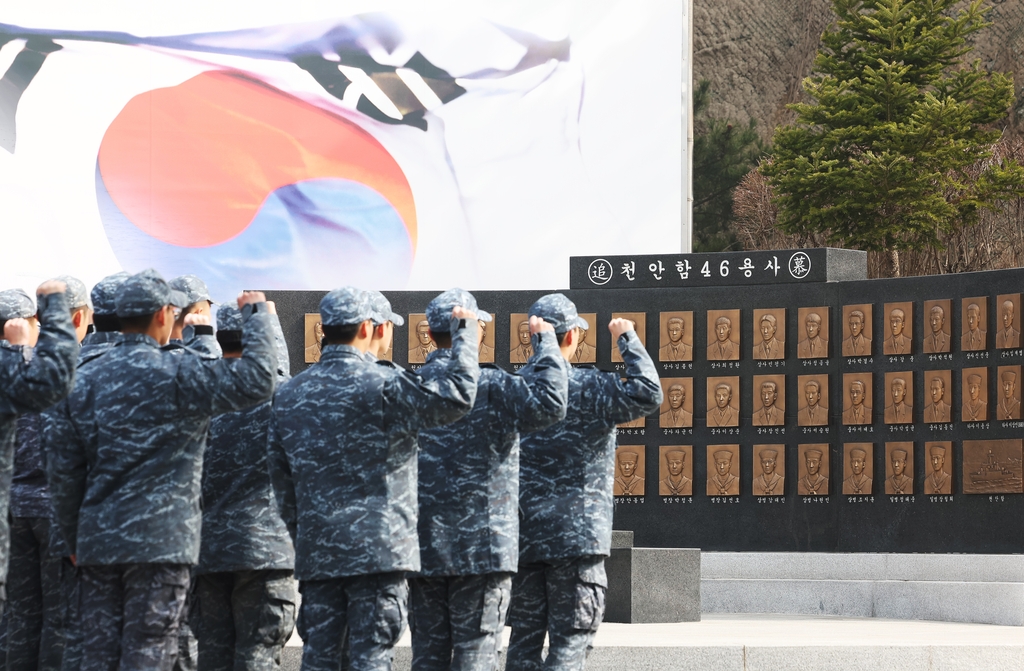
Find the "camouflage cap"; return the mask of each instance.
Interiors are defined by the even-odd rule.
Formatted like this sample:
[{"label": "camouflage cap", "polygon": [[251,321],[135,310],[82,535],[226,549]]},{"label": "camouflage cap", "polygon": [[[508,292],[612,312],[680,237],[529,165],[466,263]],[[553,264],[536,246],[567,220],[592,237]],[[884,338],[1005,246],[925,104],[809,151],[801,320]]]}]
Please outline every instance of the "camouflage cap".
[{"label": "camouflage cap", "polygon": [[185,307],[204,300],[213,303],[208,290],[207,286],[204,281],[195,275],[188,274],[174,278],[167,283],[173,289],[182,292],[186,297],[188,301],[187,305],[177,307]]},{"label": "camouflage cap", "polygon": [[216,322],[218,331],[241,331],[243,328],[243,320],[242,313],[235,304],[229,303],[225,303],[220,306],[216,313]]},{"label": "camouflage cap", "polygon": [[72,276],[66,275],[62,275],[53,279],[66,283],[65,297],[70,309],[75,310],[89,305],[89,293],[85,284],[80,280]]},{"label": "camouflage cap", "polygon": [[91,292],[91,296],[94,312],[97,316],[112,316],[116,315],[116,298],[119,289],[124,280],[131,276],[129,273],[123,271],[103,278],[94,286]]},{"label": "camouflage cap", "polygon": [[588,323],[578,315],[575,304],[562,293],[554,293],[541,297],[529,308],[529,316],[536,316],[540,317],[553,326],[556,333],[565,333],[575,327],[586,329],[590,328]]},{"label": "camouflage cap", "polygon": [[399,315],[393,312],[391,305],[387,298],[380,291],[368,291],[367,293],[370,299],[371,305],[376,315],[374,318],[374,324],[379,325],[389,321],[398,326],[404,325],[404,319]]},{"label": "camouflage cap", "polygon": [[345,287],[331,291],[325,295],[318,306],[323,326],[340,326],[358,324],[366,320],[373,320],[375,315],[367,292],[353,287]]},{"label": "camouflage cap", "polygon": [[168,305],[183,308],[190,304],[186,295],[179,291],[172,289],[155,269],[147,269],[125,279],[119,288],[115,301],[117,317],[128,318],[153,314]]},{"label": "camouflage cap", "polygon": [[459,288],[452,288],[438,295],[429,303],[426,309],[427,320],[431,330],[438,333],[449,333],[451,313],[455,307],[461,307],[476,313],[479,321],[490,322],[491,318],[489,313],[479,310],[474,296],[469,292]]},{"label": "camouflage cap", "polygon": [[36,307],[34,302],[30,296],[22,289],[10,289],[8,290],[0,291],[0,320],[5,321],[18,318],[28,318],[36,315]]}]

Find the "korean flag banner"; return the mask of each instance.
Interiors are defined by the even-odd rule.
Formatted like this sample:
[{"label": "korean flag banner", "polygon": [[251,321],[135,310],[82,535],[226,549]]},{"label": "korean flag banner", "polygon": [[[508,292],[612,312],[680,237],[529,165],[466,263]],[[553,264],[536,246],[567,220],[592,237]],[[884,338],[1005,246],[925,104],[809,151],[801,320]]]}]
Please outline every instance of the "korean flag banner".
[{"label": "korean flag banner", "polygon": [[230,297],[242,288],[323,290],[346,284],[379,289],[439,289],[458,284],[480,289],[567,287],[568,255],[678,251],[681,204],[681,8],[660,0],[491,3],[299,3],[180,2],[154,8],[148,3],[75,1],[0,8],[0,212],[6,249],[17,250],[0,268],[0,287],[21,285],[66,272],[92,283],[110,272],[154,267],[168,277],[193,272],[206,280],[216,298]]}]

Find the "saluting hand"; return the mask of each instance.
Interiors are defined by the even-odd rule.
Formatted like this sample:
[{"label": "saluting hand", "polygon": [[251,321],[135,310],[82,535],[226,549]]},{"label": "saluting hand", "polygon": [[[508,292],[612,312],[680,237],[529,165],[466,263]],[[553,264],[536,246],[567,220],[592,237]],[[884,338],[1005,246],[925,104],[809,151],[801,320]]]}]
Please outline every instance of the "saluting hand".
[{"label": "saluting hand", "polygon": [[31,327],[28,321],[22,318],[9,319],[5,322],[3,336],[12,345],[28,345],[30,341],[30,331]]},{"label": "saluting hand", "polygon": [[537,334],[543,332],[554,332],[554,327],[542,318],[537,316],[531,316],[529,319],[529,327],[531,334]]},{"label": "saluting hand", "polygon": [[211,316],[198,313],[191,313],[185,316],[184,325],[186,326],[209,325],[211,324]]},{"label": "saluting hand", "polygon": [[472,320],[476,320],[477,316],[476,313],[460,306],[455,306],[452,311],[452,317],[459,319]]},{"label": "saluting hand", "polygon": [[254,304],[267,301],[264,293],[259,291],[244,291],[237,297],[237,302],[239,309],[248,304]]},{"label": "saluting hand", "polygon": [[626,332],[635,330],[634,329],[633,323],[629,320],[621,318],[611,319],[608,326],[613,338],[613,342],[617,342],[618,338]]}]

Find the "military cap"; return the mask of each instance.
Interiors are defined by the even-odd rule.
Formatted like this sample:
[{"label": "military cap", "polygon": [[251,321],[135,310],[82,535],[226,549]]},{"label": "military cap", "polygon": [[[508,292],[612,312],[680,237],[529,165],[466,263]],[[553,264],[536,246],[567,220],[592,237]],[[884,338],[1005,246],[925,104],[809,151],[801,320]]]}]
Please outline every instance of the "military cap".
[{"label": "military cap", "polygon": [[242,331],[243,327],[243,320],[241,312],[235,304],[227,303],[220,306],[216,313],[216,320],[218,331]]},{"label": "military cap", "polygon": [[9,289],[0,292],[0,320],[5,321],[18,318],[28,318],[36,315],[36,307],[34,302],[30,296],[22,289]]},{"label": "military cap", "polygon": [[371,305],[376,315],[374,319],[374,324],[379,325],[389,321],[398,326],[404,325],[404,318],[393,312],[389,301],[380,291],[368,291]]},{"label": "military cap", "polygon": [[103,278],[94,286],[91,292],[91,297],[94,313],[98,316],[112,316],[116,315],[116,298],[119,289],[124,280],[131,276],[129,273],[123,271]]},{"label": "military cap", "polygon": [[639,454],[634,451],[622,451],[618,453],[618,457],[622,458],[625,457],[633,457],[634,462],[639,459]]},{"label": "military cap", "polygon": [[1008,370],[1003,372],[1001,376],[1004,381],[1013,382],[1016,380],[1017,375],[1015,371]]},{"label": "military cap", "polygon": [[759,455],[762,459],[767,458],[776,458],[778,454],[778,451],[774,449],[765,449],[760,451]]},{"label": "military cap", "polygon": [[940,456],[944,456],[946,452],[946,447],[941,445],[932,445],[929,449],[930,453],[934,456],[936,455]]},{"label": "military cap", "polygon": [[900,449],[894,449],[891,454],[892,459],[906,460],[908,454],[906,450]]},{"label": "military cap", "polygon": [[204,281],[195,275],[188,274],[174,278],[168,282],[169,286],[173,289],[181,292],[186,296],[188,303],[184,306],[176,306],[179,307],[185,307],[205,300],[213,303],[208,290],[207,286]]},{"label": "military cap", "polygon": [[859,448],[851,449],[851,457],[858,457],[863,459],[867,456],[867,452],[863,449]]},{"label": "military cap", "polygon": [[450,329],[450,319],[453,308],[459,307],[476,312],[478,321],[491,322],[490,314],[480,310],[477,305],[475,297],[469,292],[459,288],[452,288],[438,295],[429,303],[426,309],[427,320],[431,331],[439,333],[447,333]]},{"label": "military cap", "polygon": [[115,301],[117,316],[123,318],[150,315],[160,310],[168,305],[183,308],[190,304],[186,295],[179,291],[172,289],[155,269],[147,269],[125,279],[119,288]]},{"label": "military cap", "polygon": [[556,333],[564,333],[575,327],[586,329],[590,328],[588,323],[578,315],[575,304],[561,293],[553,293],[542,297],[535,302],[529,310],[529,316],[536,316],[540,317],[553,326]]},{"label": "military cap", "polygon": [[344,287],[330,292],[323,297],[319,306],[321,321],[324,326],[340,326],[357,324],[374,318],[374,312],[367,292],[353,287]]},{"label": "military cap", "polygon": [[713,455],[716,461],[721,460],[731,460],[733,457],[733,453],[729,450],[717,450]]},{"label": "military cap", "polygon": [[671,456],[669,455],[677,454],[682,455],[683,459],[685,459],[686,452],[683,450],[673,449],[675,450],[668,450],[665,455]]},{"label": "military cap", "polygon": [[982,381],[981,375],[976,374],[972,374],[968,376],[968,385],[980,385]]},{"label": "military cap", "polygon": [[808,449],[805,453],[805,457],[817,458],[821,458],[823,454],[823,451],[819,449]]},{"label": "military cap", "polygon": [[89,293],[85,285],[81,280],[69,275],[62,275],[53,279],[66,283],[65,297],[69,308],[75,310],[89,305]]}]

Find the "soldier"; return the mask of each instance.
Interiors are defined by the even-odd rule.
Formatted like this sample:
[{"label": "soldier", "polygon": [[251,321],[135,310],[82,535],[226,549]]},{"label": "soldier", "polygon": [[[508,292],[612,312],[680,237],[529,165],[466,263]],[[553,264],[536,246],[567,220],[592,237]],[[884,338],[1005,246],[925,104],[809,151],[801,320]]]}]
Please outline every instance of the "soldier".
[{"label": "soldier", "polygon": [[320,362],[281,386],[276,395],[270,445],[270,469],[276,500],[296,548],[295,574],[303,597],[297,626],[304,641],[303,670],[339,669],[346,629],[352,669],[390,669],[393,649],[404,628],[407,591],[405,572],[420,570],[417,530],[416,441],[409,439],[421,431],[457,421],[473,407],[479,371],[477,360],[477,315],[459,306],[452,310],[449,328],[453,342],[451,360],[443,374],[427,379],[397,370],[390,362],[371,363],[364,356],[372,337],[374,312],[364,291],[348,287],[327,293],[319,305],[326,340]]},{"label": "soldier", "polygon": [[828,479],[820,473],[820,468],[822,464],[823,451],[816,448],[806,450],[804,454],[806,474],[798,483],[798,493],[801,495],[810,495],[812,496],[828,494]]},{"label": "soldier", "polygon": [[392,311],[390,302],[383,294],[377,291],[367,291],[372,308],[376,314],[373,325],[374,329],[372,339],[367,351],[368,360],[375,361],[385,358],[392,345],[394,326],[404,326],[404,319]]},{"label": "soldier", "polygon": [[1020,401],[1016,398],[1015,389],[1017,375],[1015,371],[1008,370],[1001,373],[1001,385],[1003,392],[1003,397],[1000,401],[997,407],[997,419],[1002,420],[1011,420],[1020,419]]},{"label": "soldier", "polygon": [[[516,375],[490,365],[481,366],[475,403],[470,413],[455,423],[419,433],[419,529],[421,569],[410,581],[410,626],[412,633],[413,667],[419,671],[456,669],[488,671],[497,669],[500,640],[508,607],[512,573],[516,570],[518,555],[519,434],[545,428],[566,416],[567,364],[560,353],[553,327],[536,316],[529,320],[535,355]],[[472,294],[455,288],[432,299],[426,311],[436,349],[420,372],[426,382],[445,375],[452,357],[449,314],[457,306],[476,312],[481,321],[490,321],[489,313],[479,311]]]},{"label": "soldier", "polygon": [[[512,604],[509,618],[513,631],[507,654],[506,670],[575,669],[583,667],[586,652],[602,619],[607,581],[603,559],[610,554],[615,445],[615,426],[652,413],[662,402],[662,392],[653,362],[627,320],[613,318],[608,327],[625,363],[624,380],[618,372],[600,372],[590,366],[569,369],[569,399],[566,420],[522,438],[520,472],[520,541],[518,573],[513,578]],[[530,309],[529,316],[539,316],[554,327],[563,357],[570,359],[578,343],[579,329],[590,327],[578,314],[575,305],[562,294],[550,294],[539,299]],[[545,634],[550,644],[547,659],[542,661]]]},{"label": "soldier", "polygon": [[179,624],[189,584],[189,569],[199,558],[201,465],[209,419],[216,414],[235,411],[266,401],[273,392],[276,364],[265,299],[260,292],[246,292],[237,299],[245,319],[243,356],[236,360],[213,360],[189,348],[165,349],[175,321],[176,305],[184,305],[187,299],[169,286],[154,270],[147,270],[125,279],[115,301],[123,335],[109,351],[80,369],[75,389],[46,427],[56,435],[49,465],[51,492],[61,529],[79,566],[84,670],[117,668],[168,669],[176,662]]},{"label": "soldier", "polygon": [[[282,650],[294,627],[297,596],[293,574],[295,553],[286,525],[272,502],[274,496],[269,475],[266,450],[273,407],[269,401],[247,409],[220,415],[212,420],[204,458],[202,482],[203,509],[200,557],[195,572],[195,608],[192,614],[192,628],[198,639],[198,668],[203,671],[261,670],[278,668]],[[238,359],[244,352],[242,314],[235,305],[225,304],[217,308],[217,337],[226,359]],[[290,378],[287,348],[273,302],[266,303],[278,353],[277,383],[282,384]]]},{"label": "soldier", "polygon": [[928,446],[932,471],[925,480],[925,493],[934,495],[951,494],[951,481],[949,473],[944,471],[944,462],[946,451],[945,445],[937,444],[932,444]]},{"label": "soldier", "polygon": [[[11,605],[8,623],[7,664],[8,669],[51,670],[60,669],[64,634],[61,582],[61,550],[58,534],[51,535],[51,505],[45,470],[41,436],[42,422],[40,414],[28,413],[18,417],[13,475],[10,498],[11,529],[8,597]],[[67,276],[55,278],[66,285],[65,297],[69,307],[77,341],[85,337],[91,316],[86,287],[80,280]],[[30,298],[22,292],[3,292],[14,301],[3,300],[0,309],[0,321],[24,316],[35,320],[35,307]],[[28,345],[34,347],[38,333],[33,328]],[[14,313],[9,311],[15,304],[19,307]]]},{"label": "soldier", "polygon": [[961,421],[968,422],[984,421],[988,419],[987,410],[987,402],[982,396],[983,380],[980,374],[970,374],[968,377],[968,393],[967,397],[963,399]]}]

